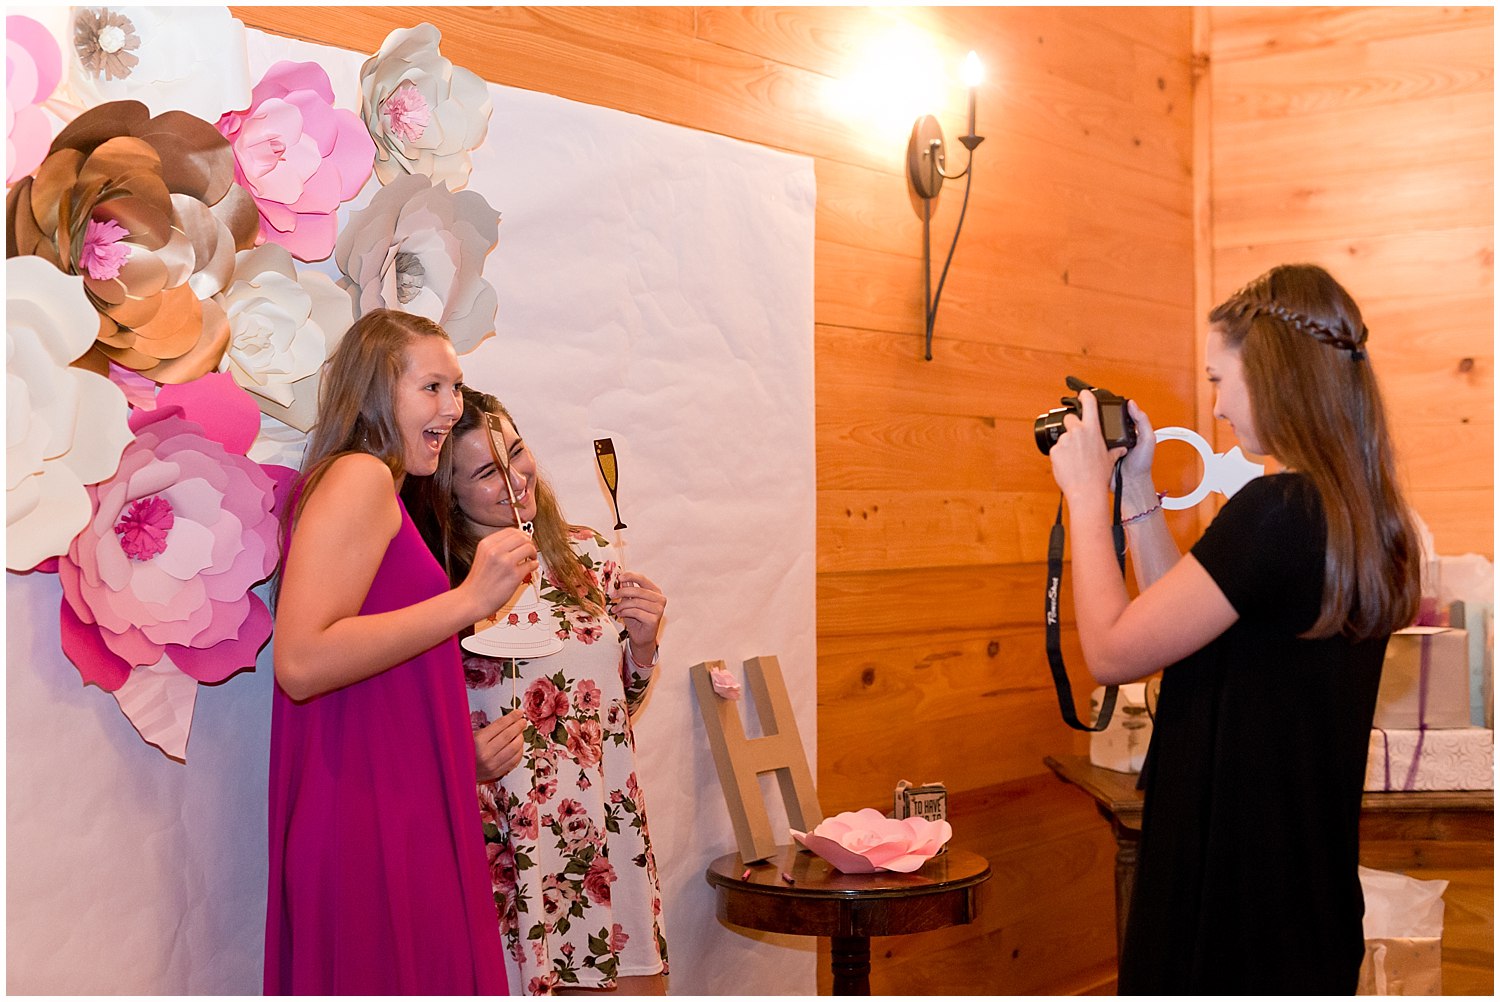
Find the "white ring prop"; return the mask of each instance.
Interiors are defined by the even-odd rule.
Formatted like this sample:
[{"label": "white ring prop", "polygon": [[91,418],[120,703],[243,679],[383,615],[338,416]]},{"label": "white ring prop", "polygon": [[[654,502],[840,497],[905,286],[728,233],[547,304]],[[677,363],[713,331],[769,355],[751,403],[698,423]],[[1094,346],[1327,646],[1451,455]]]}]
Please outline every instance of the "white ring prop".
[{"label": "white ring prop", "polygon": [[1204,470],[1203,478],[1193,491],[1180,497],[1162,497],[1161,506],[1168,510],[1181,510],[1200,504],[1213,490],[1230,498],[1246,483],[1264,473],[1264,466],[1252,463],[1244,456],[1238,445],[1223,454],[1215,454],[1208,442],[1198,433],[1190,429],[1178,427],[1156,429],[1156,441],[1181,441],[1187,443],[1199,454]]}]

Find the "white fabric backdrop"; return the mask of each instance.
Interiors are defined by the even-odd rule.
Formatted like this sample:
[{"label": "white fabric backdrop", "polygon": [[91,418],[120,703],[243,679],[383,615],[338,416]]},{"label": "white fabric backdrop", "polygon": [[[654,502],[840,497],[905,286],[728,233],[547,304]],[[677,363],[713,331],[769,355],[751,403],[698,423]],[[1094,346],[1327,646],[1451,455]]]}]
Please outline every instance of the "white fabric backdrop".
[{"label": "white fabric backdrop", "polygon": [[[815,957],[811,940],[745,934],[717,922],[704,868],[735,844],[686,669],[700,660],[780,655],[810,761],[815,749],[813,330],[813,168],[804,158],[553,97],[491,85],[495,111],[469,185],[502,212],[500,240],[485,269],[499,296],[498,334],[461,359],[468,381],[506,401],[573,519],[608,531],[614,520],[594,466],[592,439],[609,435],[618,449],[626,563],[656,580],[670,597],[661,671],[635,731],[664,894],[674,994],[813,993]],[[108,694],[84,688],[60,650],[55,575],[7,577],[7,988],[12,993],[259,993],[262,956],[266,857],[265,819],[271,666],[269,647],[254,671],[201,690],[185,767],[142,742]],[[250,32],[252,80],[278,59],[316,60],[329,72],[340,107],[357,108],[358,54]]]}]

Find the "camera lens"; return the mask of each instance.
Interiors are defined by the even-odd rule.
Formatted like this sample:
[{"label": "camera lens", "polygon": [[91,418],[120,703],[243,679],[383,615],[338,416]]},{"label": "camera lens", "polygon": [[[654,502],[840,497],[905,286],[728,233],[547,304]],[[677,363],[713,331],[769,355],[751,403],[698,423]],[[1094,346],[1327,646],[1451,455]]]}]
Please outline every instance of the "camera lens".
[{"label": "camera lens", "polygon": [[1068,407],[1052,409],[1036,418],[1034,426],[1034,433],[1037,446],[1043,455],[1048,455],[1052,447],[1064,432],[1063,420],[1064,416],[1073,412]]}]

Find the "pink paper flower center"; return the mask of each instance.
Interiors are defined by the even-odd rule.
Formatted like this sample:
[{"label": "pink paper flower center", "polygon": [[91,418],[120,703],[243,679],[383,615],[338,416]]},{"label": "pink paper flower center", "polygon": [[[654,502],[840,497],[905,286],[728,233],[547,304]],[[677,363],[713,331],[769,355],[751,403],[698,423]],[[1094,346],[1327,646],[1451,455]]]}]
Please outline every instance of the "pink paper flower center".
[{"label": "pink paper flower center", "polygon": [[258,179],[271,172],[286,159],[286,145],[283,139],[277,136],[271,136],[259,141],[245,144],[240,148],[241,158],[240,165],[248,176]]},{"label": "pink paper flower center", "polygon": [[407,142],[414,142],[423,136],[429,123],[429,106],[420,91],[407,81],[397,88],[382,105],[382,112],[391,131]]},{"label": "pink paper flower center", "polygon": [[131,246],[120,242],[128,235],[128,231],[113,220],[102,220],[90,219],[87,224],[79,264],[92,279],[99,280],[109,280],[117,277],[131,252]]},{"label": "pink paper flower center", "polygon": [[131,560],[146,561],[166,551],[167,536],[175,521],[172,505],[163,497],[154,496],[136,500],[113,527],[116,534],[120,536],[121,547]]}]

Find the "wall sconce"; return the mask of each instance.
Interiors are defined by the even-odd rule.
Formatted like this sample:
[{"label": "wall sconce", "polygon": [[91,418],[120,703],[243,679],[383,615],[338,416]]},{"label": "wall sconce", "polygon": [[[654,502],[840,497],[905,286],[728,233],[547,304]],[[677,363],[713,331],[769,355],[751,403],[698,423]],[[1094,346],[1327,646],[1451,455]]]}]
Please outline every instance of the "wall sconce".
[{"label": "wall sconce", "polygon": [[[945,149],[941,127],[933,115],[919,117],[913,127],[907,153],[908,180],[922,202],[925,333],[925,360],[932,360],[932,336],[939,301],[966,212],[972,178],[972,153],[984,138],[975,134],[977,89],[983,77],[983,67],[974,51],[970,51],[963,64],[962,75],[969,92],[968,133],[958,138],[969,153],[968,162],[958,174],[945,173]],[[935,291],[932,287],[930,227],[933,200],[937,197],[945,179],[955,180],[967,177],[962,206],[953,240]]]}]

